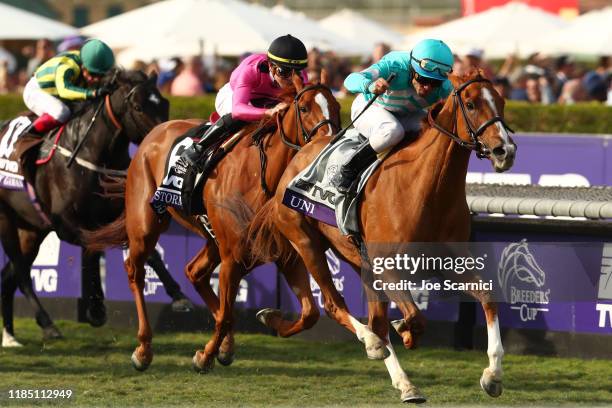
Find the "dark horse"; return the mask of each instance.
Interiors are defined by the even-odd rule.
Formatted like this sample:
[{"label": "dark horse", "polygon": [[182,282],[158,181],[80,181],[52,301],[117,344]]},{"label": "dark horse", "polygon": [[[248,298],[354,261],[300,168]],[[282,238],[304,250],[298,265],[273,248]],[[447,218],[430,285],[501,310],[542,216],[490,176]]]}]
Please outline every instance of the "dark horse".
[{"label": "dark horse", "polygon": [[[40,149],[29,149],[23,156],[21,171],[35,192],[37,204],[33,204],[31,197],[27,192],[0,189],[0,239],[9,261],[2,270],[1,290],[5,345],[19,345],[14,338],[13,317],[14,294],[18,287],[35,308],[37,321],[47,339],[61,336],[33,290],[30,269],[42,242],[50,231],[55,231],[60,239],[75,245],[81,246],[81,229],[92,229],[111,222],[122,212],[124,204],[120,199],[104,199],[103,176],[123,177],[130,162],[128,148],[130,142],[139,143],[154,126],[168,119],[169,103],[157,90],[155,76],[149,77],[138,71],[115,70],[102,81],[114,91],[103,99],[81,103],[73,109],[77,113],[65,127],[59,141],[55,141],[57,131],[45,136]],[[84,296],[88,306],[88,320],[94,325],[102,325],[106,319],[99,273],[92,273],[91,281],[84,282]],[[84,266],[95,271],[99,264],[100,253],[85,255]],[[51,150],[56,153],[43,164],[37,166],[33,163],[37,157],[45,155]],[[30,136],[25,134],[16,144],[16,151],[23,150]],[[70,158],[74,153],[75,161],[70,165]]]}]

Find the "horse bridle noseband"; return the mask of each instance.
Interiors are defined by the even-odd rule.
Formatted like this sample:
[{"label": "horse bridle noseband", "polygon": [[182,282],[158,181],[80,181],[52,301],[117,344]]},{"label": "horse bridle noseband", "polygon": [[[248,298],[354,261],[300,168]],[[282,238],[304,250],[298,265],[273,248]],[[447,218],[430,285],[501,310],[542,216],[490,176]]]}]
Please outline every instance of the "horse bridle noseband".
[{"label": "horse bridle noseband", "polygon": [[[332,128],[332,133],[334,133],[338,130],[338,126],[329,119],[326,118],[320,121],[308,132],[306,130],[303,123],[299,106],[299,100],[306,92],[319,89],[325,89],[331,92],[328,87],[322,84],[314,84],[305,87],[294,96],[293,104],[296,114],[296,127],[297,133],[301,132],[302,137],[304,144],[307,144],[321,127],[328,125]],[[287,138],[282,125],[283,116],[279,114],[277,117],[277,125],[280,131],[281,140],[282,140],[284,144],[295,150],[299,151],[302,147],[300,145],[290,142]]]},{"label": "horse bridle noseband", "polygon": [[[479,138],[488,127],[498,122],[510,133],[514,133],[501,116],[497,115],[489,119],[483,123],[475,130],[468,117],[465,105],[461,96],[461,92],[466,89],[469,85],[479,82],[492,83],[487,78],[477,77],[466,82],[453,91],[452,95],[453,101],[453,127],[451,132],[437,124],[433,116],[432,109],[428,114],[428,121],[430,125],[449,137],[461,146],[469,150],[474,150],[478,158],[482,158],[489,157],[491,153],[489,149],[481,142]],[[460,138],[457,132],[457,106],[459,106],[468,129],[468,133],[471,141],[467,142]]]}]

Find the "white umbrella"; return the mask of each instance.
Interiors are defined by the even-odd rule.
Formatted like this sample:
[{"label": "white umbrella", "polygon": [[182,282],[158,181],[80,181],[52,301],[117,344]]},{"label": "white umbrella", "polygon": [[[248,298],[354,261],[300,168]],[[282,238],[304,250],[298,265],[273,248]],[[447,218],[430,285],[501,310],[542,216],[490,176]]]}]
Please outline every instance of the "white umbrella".
[{"label": "white umbrella", "polygon": [[42,38],[55,39],[77,34],[78,30],[73,27],[33,13],[2,3],[0,3],[0,40],[28,39],[38,39]]},{"label": "white umbrella", "polygon": [[404,45],[404,49],[409,49],[420,40],[426,38],[440,39],[446,42],[454,52],[461,54],[473,48],[483,49],[487,58],[503,58],[512,53],[516,53],[521,56],[526,56],[533,51],[532,43],[536,39],[546,34],[568,26],[561,18],[535,7],[531,7],[522,3],[512,2],[503,6],[495,7],[479,13],[465,17],[428,29],[407,37]]},{"label": "white umbrella", "polygon": [[185,43],[198,44],[203,41],[207,47],[216,47],[220,55],[239,55],[247,51],[256,52],[264,51],[275,37],[289,33],[301,39],[309,47],[316,46],[325,49],[332,49],[347,53],[359,53],[359,45],[321,29],[317,24],[306,18],[302,20],[275,15],[267,8],[242,2],[237,0],[166,0],[140,8],[83,28],[82,33],[105,40],[113,48],[136,48],[153,50],[156,45],[161,43],[171,47],[173,43],[178,47],[183,47]]},{"label": "white umbrella", "polygon": [[371,51],[377,43],[384,42],[392,46],[401,43],[403,39],[402,35],[376,22],[365,17],[359,13],[348,9],[343,9],[319,21],[319,23],[322,27],[339,35],[353,40],[365,45]]},{"label": "white umbrella", "polygon": [[562,54],[560,53],[591,55],[612,55],[612,6],[599,10],[595,10],[585,14],[577,18],[567,27],[549,34],[536,40],[534,44],[534,48],[539,49],[551,54]]}]

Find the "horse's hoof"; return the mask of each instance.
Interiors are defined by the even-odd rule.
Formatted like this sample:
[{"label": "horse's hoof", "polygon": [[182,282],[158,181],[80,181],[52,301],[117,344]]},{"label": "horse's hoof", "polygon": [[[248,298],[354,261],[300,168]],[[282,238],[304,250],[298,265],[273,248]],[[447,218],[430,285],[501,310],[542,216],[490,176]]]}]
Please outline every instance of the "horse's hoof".
[{"label": "horse's hoof", "polygon": [[413,386],[409,388],[401,391],[401,398],[402,402],[406,403],[410,403],[419,404],[424,403],[428,400],[420,392],[417,387]]},{"label": "horse's hoof", "polygon": [[490,396],[496,398],[502,394],[503,388],[501,379],[496,379],[489,373],[487,369],[485,369],[481,377],[480,382],[481,388]]},{"label": "horse's hoof", "polygon": [[232,364],[234,360],[234,353],[235,352],[232,351],[228,352],[220,352],[217,356],[217,360],[220,364],[224,366],[228,366]]},{"label": "horse's hoof", "polygon": [[367,355],[368,358],[374,360],[383,360],[390,356],[390,352],[387,348],[384,342],[374,333],[370,333],[370,334],[364,337],[364,342]]},{"label": "horse's hoof", "polygon": [[5,329],[3,329],[2,340],[2,347],[4,348],[8,348],[23,347],[23,345],[16,340],[16,338]]},{"label": "horse's hoof", "polygon": [[406,323],[404,319],[401,319],[392,321],[391,322],[392,327],[396,330],[397,333],[401,335],[401,332],[407,330]]},{"label": "horse's hoof", "polygon": [[[215,359],[211,358],[207,361],[206,357],[199,357],[204,355],[204,353],[200,351],[196,351],[192,361],[193,363],[193,368],[197,373],[202,374],[206,374],[210,372],[214,367],[215,363]],[[201,363],[201,359],[203,362]]]},{"label": "horse's hoof", "polygon": [[275,317],[282,318],[282,313],[280,310],[271,308],[266,308],[261,310],[256,314],[256,318],[263,324],[268,327],[270,327],[269,323],[271,320],[271,318]]},{"label": "horse's hoof", "polygon": [[187,313],[193,311],[195,308],[193,304],[188,298],[184,297],[182,297],[174,300],[171,305],[171,308],[173,312],[182,313]]},{"label": "horse's hoof", "polygon": [[134,351],[131,356],[131,361],[134,368],[138,371],[145,371],[150,366],[151,362],[151,360],[147,361],[142,361],[138,359],[137,353],[138,352]]},{"label": "horse's hoof", "polygon": [[55,340],[62,339],[64,338],[62,334],[58,328],[53,324],[49,326],[42,329],[43,333],[43,340]]},{"label": "horse's hoof", "polygon": [[100,302],[96,302],[90,305],[86,310],[86,319],[89,324],[93,327],[100,327],[104,325],[107,321],[106,307],[101,301]]}]

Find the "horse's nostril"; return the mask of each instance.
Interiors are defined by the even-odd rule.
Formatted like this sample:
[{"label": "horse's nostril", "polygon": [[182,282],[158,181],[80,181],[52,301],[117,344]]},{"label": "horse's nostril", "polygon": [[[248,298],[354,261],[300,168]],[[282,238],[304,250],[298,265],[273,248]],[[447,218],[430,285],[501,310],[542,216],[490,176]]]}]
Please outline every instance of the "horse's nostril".
[{"label": "horse's nostril", "polygon": [[497,147],[493,149],[493,154],[498,157],[500,156],[504,156],[506,154],[506,150],[502,147]]}]

